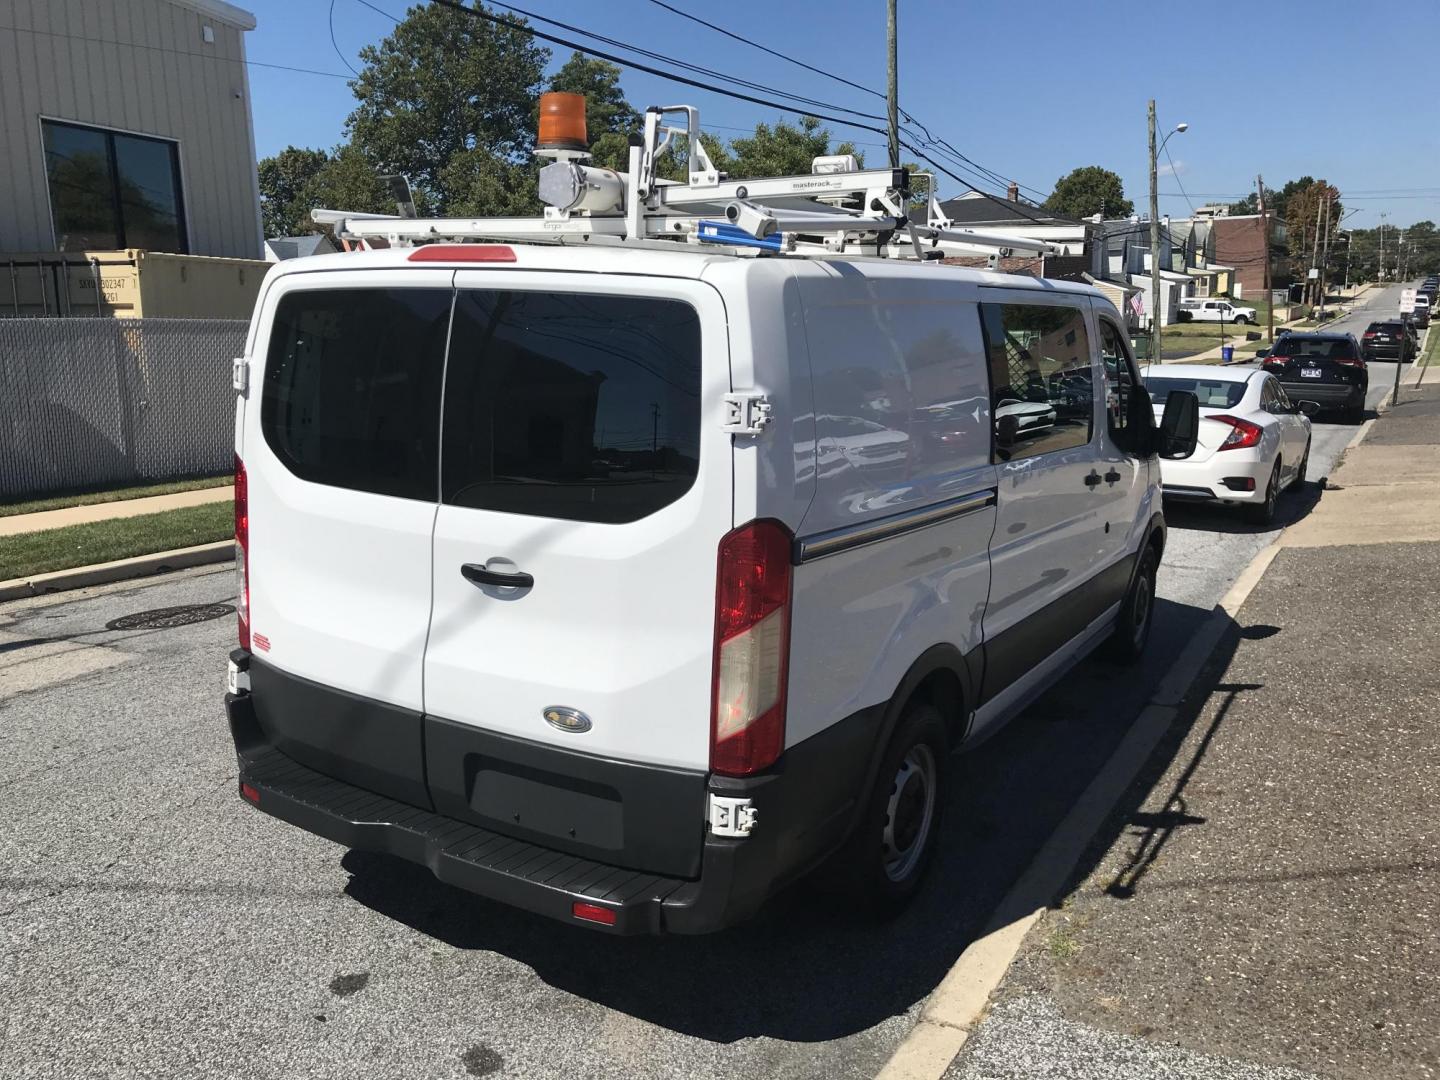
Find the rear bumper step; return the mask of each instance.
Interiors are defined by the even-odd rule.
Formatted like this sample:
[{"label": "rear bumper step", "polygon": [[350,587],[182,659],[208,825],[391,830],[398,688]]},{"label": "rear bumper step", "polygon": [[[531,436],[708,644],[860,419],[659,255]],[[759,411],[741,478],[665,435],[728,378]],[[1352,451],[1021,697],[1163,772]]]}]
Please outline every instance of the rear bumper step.
[{"label": "rear bumper step", "polygon": [[[712,790],[750,800],[761,822],[754,834],[742,838],[708,835],[704,838],[698,876],[694,879],[617,866],[456,819],[328,775],[287,755],[275,746],[256,717],[253,693],[229,693],[224,697],[238,759],[240,796],[259,810],[352,849],[389,854],[428,867],[438,879],[484,897],[560,920],[614,934],[709,933],[753,916],[768,896],[807,869],[844,838],[864,764],[872,759],[878,709],[865,711],[788,751],[774,772],[743,779],[712,778]],[[576,903],[597,906],[615,917],[610,925],[575,916]]]},{"label": "rear bumper step", "polygon": [[694,883],[614,867],[548,849],[433,813],[328,777],[290,759],[277,750],[267,748],[253,754],[240,753],[240,781],[259,795],[255,805],[265,812],[350,848],[387,853],[428,867],[438,879],[495,900],[569,922],[576,922],[571,906],[580,900],[615,912],[614,926],[586,923],[619,934],[658,932],[664,928],[660,907],[669,899],[685,900]]}]

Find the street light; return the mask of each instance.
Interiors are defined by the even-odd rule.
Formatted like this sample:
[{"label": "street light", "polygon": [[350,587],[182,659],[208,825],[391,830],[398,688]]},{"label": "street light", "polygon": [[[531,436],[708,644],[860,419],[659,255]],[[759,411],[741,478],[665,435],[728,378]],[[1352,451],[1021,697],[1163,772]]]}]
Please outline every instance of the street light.
[{"label": "street light", "polygon": [[1185,132],[1188,128],[1188,123],[1179,123],[1167,134],[1157,149],[1156,140],[1156,113],[1155,100],[1150,99],[1148,109],[1150,200],[1151,282],[1151,352],[1152,362],[1163,362],[1161,351],[1159,232],[1157,165],[1158,156],[1173,135]]}]

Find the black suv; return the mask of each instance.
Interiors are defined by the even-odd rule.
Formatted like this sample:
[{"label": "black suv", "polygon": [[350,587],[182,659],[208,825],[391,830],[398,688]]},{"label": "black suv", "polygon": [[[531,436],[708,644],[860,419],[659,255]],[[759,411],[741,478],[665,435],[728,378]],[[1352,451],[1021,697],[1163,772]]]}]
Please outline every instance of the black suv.
[{"label": "black suv", "polygon": [[1401,319],[1372,322],[1363,334],[1362,356],[1365,361],[1382,360],[1407,362],[1414,360],[1417,350],[1416,339],[1410,326]]},{"label": "black suv", "polygon": [[1342,409],[1350,422],[1359,422],[1363,414],[1368,386],[1368,371],[1359,344],[1353,335],[1336,333],[1291,333],[1277,340],[1271,354],[1264,359],[1264,370],[1278,379],[1287,395],[1294,400],[1312,400],[1324,408]]}]

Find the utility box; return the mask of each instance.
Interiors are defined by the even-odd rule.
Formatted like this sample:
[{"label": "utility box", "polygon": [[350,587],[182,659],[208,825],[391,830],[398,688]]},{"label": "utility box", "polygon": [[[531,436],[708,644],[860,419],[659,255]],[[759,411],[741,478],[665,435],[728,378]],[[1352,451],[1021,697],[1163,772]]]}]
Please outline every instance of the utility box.
[{"label": "utility box", "polygon": [[15,254],[0,254],[0,315],[35,317],[52,316],[101,316],[121,318],[200,318],[249,319],[270,263],[258,260],[181,255],[126,249],[105,251]]}]

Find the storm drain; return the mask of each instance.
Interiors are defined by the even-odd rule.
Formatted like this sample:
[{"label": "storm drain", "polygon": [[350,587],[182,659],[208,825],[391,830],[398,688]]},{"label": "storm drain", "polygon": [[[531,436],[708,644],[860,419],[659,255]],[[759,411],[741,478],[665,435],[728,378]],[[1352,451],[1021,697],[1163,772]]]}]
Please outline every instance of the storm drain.
[{"label": "storm drain", "polygon": [[106,629],[116,631],[175,628],[217,619],[233,614],[236,610],[232,605],[220,603],[185,605],[157,609],[121,616],[106,623]]}]

